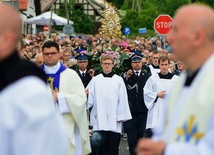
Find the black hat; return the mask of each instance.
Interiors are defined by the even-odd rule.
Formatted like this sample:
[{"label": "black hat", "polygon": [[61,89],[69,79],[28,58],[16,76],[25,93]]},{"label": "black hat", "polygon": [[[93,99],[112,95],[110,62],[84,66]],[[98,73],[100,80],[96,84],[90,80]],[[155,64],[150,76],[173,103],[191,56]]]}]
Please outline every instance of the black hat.
[{"label": "black hat", "polygon": [[131,62],[138,62],[142,61],[142,56],[140,55],[134,54],[131,58]]},{"label": "black hat", "polygon": [[88,55],[83,53],[79,54],[76,58],[78,62],[87,61],[88,61]]}]

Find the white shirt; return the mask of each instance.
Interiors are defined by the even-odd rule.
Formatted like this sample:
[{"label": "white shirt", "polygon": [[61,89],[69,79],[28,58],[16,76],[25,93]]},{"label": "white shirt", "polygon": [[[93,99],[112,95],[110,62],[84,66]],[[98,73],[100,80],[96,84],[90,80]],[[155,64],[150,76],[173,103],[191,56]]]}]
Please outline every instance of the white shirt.
[{"label": "white shirt", "polygon": [[141,70],[134,70],[135,75],[139,76],[141,74]]}]

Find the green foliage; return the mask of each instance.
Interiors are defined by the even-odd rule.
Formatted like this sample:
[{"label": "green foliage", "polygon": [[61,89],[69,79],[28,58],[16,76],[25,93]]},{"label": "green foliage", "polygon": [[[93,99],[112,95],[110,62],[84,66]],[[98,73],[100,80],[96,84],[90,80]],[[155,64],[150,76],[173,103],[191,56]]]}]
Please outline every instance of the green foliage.
[{"label": "green foliage", "polygon": [[[139,33],[138,30],[140,28],[147,28],[148,32],[142,36],[146,37],[150,37],[155,35],[154,27],[153,24],[155,19],[161,14],[168,14],[171,16],[173,16],[176,10],[176,9],[185,4],[189,3],[190,0],[176,0],[178,1],[172,0],[144,0],[141,5],[142,10],[139,13],[136,9],[132,10],[132,6],[133,0],[128,0],[123,4],[124,5],[120,8],[126,10],[126,14],[122,19],[121,24],[123,28],[126,27],[130,27],[131,31],[131,36],[134,36]],[[135,2],[137,6],[136,0],[135,1]]]},{"label": "green foliage", "polygon": [[103,56],[108,55],[112,56],[113,60],[114,58],[114,63],[113,72],[119,75],[126,70],[128,70],[130,67],[130,57],[134,54],[129,52],[115,51],[111,51],[101,50],[103,51],[90,52],[88,53],[91,66],[95,71],[99,73],[100,71],[101,73],[102,69],[100,65],[100,61]]},{"label": "green foliage", "polygon": [[214,7],[214,0],[192,0],[192,3],[196,3],[205,4],[211,6],[213,9]]},{"label": "green foliage", "polygon": [[[93,31],[94,26],[92,18],[89,16],[85,15],[82,8],[75,10],[72,8],[72,5],[68,5],[69,15],[69,19],[75,23],[73,24],[75,32],[78,33],[91,34]],[[57,12],[58,15],[66,18],[66,6],[63,2],[63,4],[61,4],[60,8]]]},{"label": "green foliage", "polygon": [[123,4],[125,0],[109,0],[107,1],[113,4],[118,8],[120,8]]},{"label": "green foliage", "polygon": [[167,0],[166,5],[164,12],[165,13],[171,15],[169,16],[173,16],[176,10],[183,5],[190,3],[189,2],[189,0],[181,0],[177,1],[171,0]]},{"label": "green foliage", "polygon": [[79,33],[90,34],[92,33],[93,29],[93,21],[91,17],[90,16],[86,16],[82,10],[80,9],[76,10],[73,13],[73,17],[72,19],[74,23],[75,32]]},{"label": "green foliage", "polygon": [[[143,34],[144,37],[150,37],[155,35],[155,32],[153,28],[153,22],[155,18],[159,15],[159,12],[156,6],[152,4],[152,3],[148,1],[144,1],[144,2],[142,5],[142,9],[140,13],[138,11],[129,9],[128,11],[127,9],[126,15],[122,19],[121,23],[123,28],[126,27],[130,27],[131,31],[131,36],[134,36],[139,33],[139,28],[147,28],[147,30],[148,30],[146,34]],[[129,4],[128,1],[126,3]],[[127,4],[123,4],[125,5]]]},{"label": "green foliage", "polygon": [[123,4],[120,9],[123,10],[131,9],[132,5],[132,0],[126,0]]}]

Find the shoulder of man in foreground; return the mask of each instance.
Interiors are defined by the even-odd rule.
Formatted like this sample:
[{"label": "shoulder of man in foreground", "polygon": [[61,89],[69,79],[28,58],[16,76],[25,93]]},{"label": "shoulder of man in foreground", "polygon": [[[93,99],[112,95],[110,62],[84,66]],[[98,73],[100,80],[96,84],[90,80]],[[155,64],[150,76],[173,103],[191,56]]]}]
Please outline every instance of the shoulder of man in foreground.
[{"label": "shoulder of man in foreground", "polygon": [[[3,141],[10,141],[15,145],[11,146],[5,144],[0,144],[3,148],[1,149],[0,154],[8,149],[11,149],[16,152],[25,151],[26,154],[36,155],[39,154],[53,154],[51,155],[66,154],[67,152],[67,146],[68,140],[65,134],[62,122],[56,112],[54,106],[53,98],[49,88],[41,79],[35,76],[27,76],[18,80],[4,89],[1,93],[0,98],[1,103],[2,103],[0,111],[1,115],[4,119],[0,119],[0,130],[5,131],[9,131],[9,130],[13,133],[10,135],[5,134]],[[46,147],[37,147],[42,145]]]}]

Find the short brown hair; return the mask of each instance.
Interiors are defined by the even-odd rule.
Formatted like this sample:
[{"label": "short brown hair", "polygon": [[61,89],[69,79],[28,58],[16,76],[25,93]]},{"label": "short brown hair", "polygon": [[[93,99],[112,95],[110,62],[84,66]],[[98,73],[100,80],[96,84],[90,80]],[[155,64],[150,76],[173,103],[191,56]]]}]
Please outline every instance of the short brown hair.
[{"label": "short brown hair", "polygon": [[170,64],[170,58],[169,60],[168,56],[163,55],[159,57],[158,62],[160,65],[160,62],[168,61],[168,64]]},{"label": "short brown hair", "polygon": [[159,51],[155,50],[157,51],[153,51],[153,55],[158,54],[159,54]]},{"label": "short brown hair", "polygon": [[109,55],[106,55],[101,58],[101,63],[106,60],[111,60],[114,64],[114,60],[113,57]]}]

